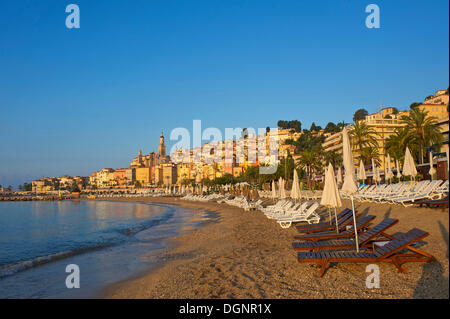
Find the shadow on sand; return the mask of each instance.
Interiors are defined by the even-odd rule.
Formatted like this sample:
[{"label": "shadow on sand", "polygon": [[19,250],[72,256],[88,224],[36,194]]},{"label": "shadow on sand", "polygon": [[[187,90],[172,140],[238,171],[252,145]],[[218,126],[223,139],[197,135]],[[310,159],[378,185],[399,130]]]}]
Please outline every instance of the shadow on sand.
[{"label": "shadow on sand", "polygon": [[[435,262],[425,263],[423,267],[422,273],[414,292],[413,298],[448,298],[449,285],[449,281],[445,278],[444,274],[444,270],[442,266],[438,261],[433,261]],[[438,224],[440,228],[442,236],[447,246],[446,258],[449,258],[449,234],[442,223],[439,220]],[[445,291],[448,294],[445,297]]]}]

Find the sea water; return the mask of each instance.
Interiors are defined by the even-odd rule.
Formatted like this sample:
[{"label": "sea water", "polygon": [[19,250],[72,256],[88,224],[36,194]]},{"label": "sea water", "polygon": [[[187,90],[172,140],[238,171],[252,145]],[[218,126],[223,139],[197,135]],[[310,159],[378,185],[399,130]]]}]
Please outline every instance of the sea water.
[{"label": "sea water", "polygon": [[[158,255],[169,248],[168,238],[193,230],[204,223],[216,219],[215,215],[209,212],[189,209],[171,205],[112,201],[68,201],[0,202],[0,298],[90,298],[98,296],[108,286],[139,275],[157,266]],[[65,271],[68,264],[74,264],[79,267],[80,288],[66,288],[66,277],[72,274]]]}]

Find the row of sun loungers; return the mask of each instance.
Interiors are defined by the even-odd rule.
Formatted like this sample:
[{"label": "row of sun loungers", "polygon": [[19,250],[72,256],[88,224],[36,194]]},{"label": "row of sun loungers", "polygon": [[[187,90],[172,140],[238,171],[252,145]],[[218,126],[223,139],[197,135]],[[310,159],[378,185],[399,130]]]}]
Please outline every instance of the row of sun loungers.
[{"label": "row of sun loungers", "polygon": [[297,258],[299,263],[316,263],[320,268],[319,276],[322,277],[330,263],[375,263],[384,262],[393,264],[399,272],[408,272],[402,265],[407,262],[428,262],[436,260],[433,256],[414,247],[417,242],[428,236],[426,232],[415,228],[402,235],[394,237],[386,233],[388,229],[397,224],[399,220],[389,218],[372,227],[368,225],[375,217],[370,215],[363,217],[357,215],[358,244],[361,249],[358,253],[354,251],[356,244],[354,239],[355,231],[353,226],[352,214],[351,210],[346,209],[338,215],[338,223],[344,223],[345,231],[336,232],[336,225],[334,221],[312,225],[301,225],[296,227],[300,235],[295,236],[296,241],[292,243],[294,250],[298,251]]},{"label": "row of sun loungers", "polygon": [[302,202],[296,202],[289,200],[279,200],[276,204],[262,208],[261,209],[267,218],[276,220],[282,228],[289,228],[293,223],[302,222],[306,222],[310,224],[318,223],[320,220],[320,216],[316,213],[316,209],[320,206],[317,202],[312,203],[308,201]]},{"label": "row of sun loungers", "polygon": [[[319,276],[322,277],[330,263],[391,263],[397,268],[398,272],[408,272],[402,265],[407,262],[430,262],[436,260],[433,256],[414,247],[416,243],[428,236],[427,232],[415,228],[401,235],[395,237],[388,234],[389,229],[398,223],[397,219],[388,218],[373,226],[371,224],[376,217],[372,215],[363,216],[355,211],[355,227],[352,210],[347,208],[326,222],[320,222],[320,216],[316,211],[320,203],[311,201],[297,202],[287,199],[279,200],[274,205],[263,206],[263,200],[249,201],[243,196],[219,195],[221,194],[200,195],[187,194],[183,199],[201,201],[214,201],[250,210],[257,209],[262,211],[267,218],[274,220],[283,228],[288,228],[295,223],[303,223],[295,226],[299,234],[294,236],[293,248],[297,253],[298,263],[315,263],[320,267]],[[448,208],[448,182],[436,181],[422,181],[420,182],[407,182],[388,185],[364,186],[360,188],[355,198],[362,201],[385,202],[401,204],[405,206],[415,203],[426,206],[438,201],[447,201]],[[360,251],[356,252],[355,230],[358,234],[358,245]]]},{"label": "row of sun loungers", "polygon": [[185,200],[196,201],[208,202],[208,201],[212,202],[223,203],[233,206],[242,208],[247,211],[251,210],[260,209],[263,207],[261,205],[263,201],[261,199],[254,201],[247,200],[244,196],[223,195],[214,193],[207,195],[201,195],[189,194],[181,198],[181,199]]},{"label": "row of sun loungers", "polygon": [[449,197],[447,194],[447,196],[441,199],[435,200],[422,200],[415,203],[417,205],[420,207],[437,208],[443,208],[441,209],[449,208]]},{"label": "row of sun loungers", "polygon": [[446,196],[448,196],[449,188],[449,184],[448,180],[444,182],[440,180],[430,181],[424,180],[426,181],[414,182],[402,182],[393,184],[369,185],[364,185],[359,188],[357,194],[353,195],[354,199],[364,202],[384,202],[392,204],[397,204],[405,206],[405,207],[413,205],[418,201],[423,200],[436,200],[441,199]]}]

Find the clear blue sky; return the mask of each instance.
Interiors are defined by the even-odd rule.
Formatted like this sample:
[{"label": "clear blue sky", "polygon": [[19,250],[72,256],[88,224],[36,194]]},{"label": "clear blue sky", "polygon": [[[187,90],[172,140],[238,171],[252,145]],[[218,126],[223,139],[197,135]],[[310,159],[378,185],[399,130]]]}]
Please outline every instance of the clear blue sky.
[{"label": "clear blue sky", "polygon": [[[275,127],[277,120],[298,119],[308,129],[313,122],[324,127],[329,121],[350,121],[355,110],[363,106],[370,112],[377,111],[381,103],[403,109],[440,89],[448,88],[449,68],[449,9],[447,0],[421,1],[366,1],[344,0],[339,1],[185,0],[168,1],[42,0],[1,0],[0,5],[0,185],[15,185],[43,176],[86,175],[104,167],[126,167],[140,148],[145,153],[156,150],[161,129],[167,134],[175,127],[192,128],[192,119],[201,119],[204,127]],[[81,14],[81,29],[65,28],[65,6],[71,3],[79,4]],[[379,4],[381,12],[381,29],[367,29],[365,7],[371,3]]]}]

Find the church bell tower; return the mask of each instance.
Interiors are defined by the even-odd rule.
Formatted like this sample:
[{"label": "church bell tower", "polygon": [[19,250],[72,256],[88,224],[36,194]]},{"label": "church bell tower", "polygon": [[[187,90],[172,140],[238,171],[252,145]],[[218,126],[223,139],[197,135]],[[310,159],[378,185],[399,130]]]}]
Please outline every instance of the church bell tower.
[{"label": "church bell tower", "polygon": [[160,138],[160,142],[159,146],[158,151],[160,157],[166,155],[166,151],[164,143],[164,136],[162,131]]}]

